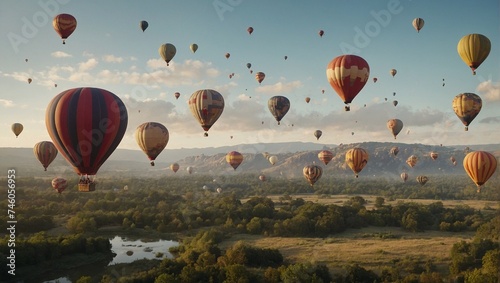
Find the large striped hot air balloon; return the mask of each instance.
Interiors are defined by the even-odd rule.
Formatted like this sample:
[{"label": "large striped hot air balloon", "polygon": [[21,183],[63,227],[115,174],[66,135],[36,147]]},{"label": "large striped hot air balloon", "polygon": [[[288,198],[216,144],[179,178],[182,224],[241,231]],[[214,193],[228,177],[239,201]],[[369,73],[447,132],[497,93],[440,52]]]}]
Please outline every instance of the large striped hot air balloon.
[{"label": "large striped hot air balloon", "polygon": [[33,149],[35,157],[38,159],[44,168],[44,171],[47,171],[47,168],[50,164],[56,157],[58,152],[56,148],[52,142],[48,141],[41,141],[43,142],[38,142],[34,147]]},{"label": "large striped hot air balloon", "polygon": [[311,186],[315,186],[313,185],[321,178],[322,174],[322,169],[320,166],[314,165],[308,165],[303,168],[303,174],[304,176]]},{"label": "large striped hot air balloon", "polygon": [[476,70],[481,64],[488,56],[490,52],[491,48],[491,43],[489,39],[485,36],[480,34],[470,34],[461,38],[457,46],[457,51],[462,60],[470,67],[474,75],[476,74]]},{"label": "large striped hot air balloon", "polygon": [[151,166],[154,166],[154,161],[156,158],[163,150],[166,146],[169,140],[169,134],[168,130],[165,126],[160,123],[154,122],[146,122],[137,127],[134,135],[137,143],[141,149],[148,157],[150,161]]},{"label": "large striped hot air balloon", "polygon": [[367,151],[361,148],[354,148],[347,151],[345,157],[345,161],[346,163],[351,169],[355,174],[356,178],[358,178],[358,175],[360,171],[365,167],[368,161],[369,157]]},{"label": "large striped hot air balloon", "polygon": [[224,99],[222,95],[218,92],[214,90],[208,89],[204,89],[196,91],[192,94],[188,102],[190,110],[194,117],[198,120],[202,127],[205,131],[204,136],[207,137],[208,135],[208,131],[212,126],[218,119],[222,113],[224,108]]},{"label": "large striped hot air balloon", "polygon": [[235,171],[244,159],[242,154],[236,151],[230,151],[226,156],[226,162],[232,166]]},{"label": "large striped hot air balloon", "polygon": [[473,93],[463,93],[458,95],[453,99],[452,103],[452,107],[457,116],[462,122],[465,126],[465,131],[468,131],[468,127],[470,124],[479,113],[482,107],[482,99],[477,95]]},{"label": "large striped hot air balloon", "polygon": [[477,186],[477,192],[481,192],[481,186],[488,181],[489,178],[493,175],[496,170],[497,166],[497,160],[494,155],[488,152],[484,151],[475,151],[467,154],[464,159],[463,164],[465,170],[469,176]]},{"label": "large striped hot air balloon", "polygon": [[76,20],[72,15],[68,14],[59,14],[54,17],[53,22],[53,26],[54,30],[58,33],[63,41],[63,44],[65,44],[65,40],[73,33],[77,26],[77,22]]},{"label": "large striped hot air balloon", "polygon": [[94,176],[102,165],[117,147],[124,136],[127,127],[128,119],[127,109],[121,99],[114,94],[104,89],[85,87],[65,90],[52,99],[46,110],[46,126],[53,143],[60,153],[73,167],[75,172],[81,176],[79,187],[79,191],[91,191],[95,189]]},{"label": "large striped hot air balloon", "polygon": [[323,150],[318,153],[318,159],[321,160],[326,166],[333,158],[333,153],[331,151],[325,150]]},{"label": "large striped hot air balloon", "polygon": [[369,77],[370,68],[367,62],[361,57],[354,55],[343,55],[335,58],[327,65],[326,74],[328,80],[333,89],[334,89],[345,104],[345,110],[349,111],[351,106],[348,106],[365,85]]},{"label": "large striped hot air balloon", "polygon": [[389,119],[387,123],[387,128],[390,130],[394,137],[395,140],[397,136],[402,129],[403,127],[403,122],[399,119]]}]

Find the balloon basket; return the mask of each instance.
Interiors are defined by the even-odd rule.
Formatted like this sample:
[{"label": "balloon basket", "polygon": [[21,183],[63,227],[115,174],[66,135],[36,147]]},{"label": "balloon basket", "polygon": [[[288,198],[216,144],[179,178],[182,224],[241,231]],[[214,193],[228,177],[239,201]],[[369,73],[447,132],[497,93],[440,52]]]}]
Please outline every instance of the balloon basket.
[{"label": "balloon basket", "polygon": [[92,183],[79,183],[78,186],[78,191],[82,192],[86,192],[95,191],[95,183],[91,182]]}]

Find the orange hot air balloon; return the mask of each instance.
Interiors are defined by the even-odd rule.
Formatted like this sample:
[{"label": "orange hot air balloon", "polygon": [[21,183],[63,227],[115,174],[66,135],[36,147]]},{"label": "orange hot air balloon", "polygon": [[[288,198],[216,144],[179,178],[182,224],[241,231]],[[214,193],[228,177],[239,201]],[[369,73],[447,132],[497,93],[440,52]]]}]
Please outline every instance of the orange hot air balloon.
[{"label": "orange hot air balloon", "polygon": [[40,162],[44,168],[44,171],[47,171],[47,167],[49,166],[56,157],[58,152],[56,148],[52,142],[48,141],[43,141],[36,144],[35,145],[33,150],[35,156]]},{"label": "orange hot air balloon", "polygon": [[332,152],[327,150],[323,150],[318,153],[318,159],[320,160],[326,165],[332,160],[334,156]]},{"label": "orange hot air balloon", "polygon": [[196,91],[192,94],[188,102],[190,110],[193,115],[198,121],[201,125],[205,132],[203,136],[208,137],[208,131],[218,119],[222,113],[224,109],[224,99],[222,95],[218,92],[214,90],[208,89],[205,89]]},{"label": "orange hot air balloon", "polygon": [[397,155],[399,152],[399,147],[395,146],[396,147],[392,147],[390,151],[390,155],[391,154],[395,156],[397,156]]},{"label": "orange hot air balloon", "polygon": [[51,182],[52,187],[60,194],[61,193],[66,189],[68,185],[66,179],[58,177],[55,177]]},{"label": "orange hot air balloon", "polygon": [[430,156],[432,160],[436,160],[438,157],[438,153],[434,152],[432,152],[431,151]]},{"label": "orange hot air balloon", "polygon": [[59,14],[54,17],[53,21],[53,25],[54,29],[60,36],[63,41],[63,44],[65,44],[65,40],[73,33],[77,26],[77,22],[76,20],[72,15],[68,14]]},{"label": "orange hot air balloon", "polygon": [[47,129],[52,141],[60,153],[73,167],[75,172],[80,174],[79,191],[95,191],[94,175],[117,147],[125,134],[128,122],[128,116],[126,107],[120,98],[107,90],[96,88],[84,87],[65,90],[53,98],[47,107],[45,120]]},{"label": "orange hot air balloon", "polygon": [[180,169],[180,167],[178,163],[174,163],[170,165],[170,169],[175,173]]},{"label": "orange hot air balloon", "polygon": [[321,167],[316,165],[308,165],[303,168],[303,174],[304,176],[311,186],[315,186],[313,185],[320,179],[322,175],[322,171],[323,171]]},{"label": "orange hot air balloon", "polygon": [[415,155],[411,155],[406,161],[406,162],[409,166],[413,168],[416,164],[418,161],[418,157]]},{"label": "orange hot air balloon", "polygon": [[232,166],[235,171],[244,159],[242,154],[236,151],[230,151],[226,156],[226,162],[230,164]]},{"label": "orange hot air balloon", "polygon": [[247,30],[247,32],[251,35],[254,30],[253,27],[248,27]]},{"label": "orange hot air balloon", "polygon": [[422,186],[426,184],[426,182],[430,179],[426,176],[420,175],[422,176],[418,176],[416,179],[418,183]]},{"label": "orange hot air balloon", "polygon": [[387,123],[387,128],[390,130],[394,137],[395,140],[397,136],[402,129],[403,127],[403,123],[401,120],[397,119],[389,119]]},{"label": "orange hot air balloon", "polygon": [[309,103],[311,99],[310,97],[306,97],[305,99],[306,103]]},{"label": "orange hot air balloon", "polygon": [[147,122],[138,126],[134,134],[137,143],[141,149],[147,156],[149,158],[151,166],[155,166],[154,162],[157,156],[161,153],[168,143],[169,139],[169,133],[167,128],[163,125],[159,123],[155,122]]},{"label": "orange hot air balloon", "polygon": [[367,151],[361,148],[354,148],[349,150],[348,150],[345,155],[345,161],[347,164],[355,174],[356,178],[358,178],[358,175],[361,171],[366,165],[368,161],[369,157]]},{"label": "orange hot air balloon", "polygon": [[321,29],[318,33],[321,38],[324,34],[324,31],[322,30]]},{"label": "orange hot air balloon", "polygon": [[405,182],[406,182],[408,178],[408,174],[406,172],[402,172],[400,176],[404,183]]},{"label": "orange hot air balloon", "polygon": [[175,92],[174,95],[177,100],[180,96],[180,93],[179,92]]},{"label": "orange hot air balloon", "polygon": [[453,99],[452,103],[452,107],[457,116],[462,122],[465,126],[465,131],[468,131],[468,127],[475,118],[479,113],[482,107],[482,102],[481,98],[477,95],[473,93],[463,93],[458,95]]},{"label": "orange hot air balloon", "polygon": [[480,34],[470,34],[461,38],[457,46],[457,51],[462,60],[470,67],[474,75],[476,74],[476,70],[481,64],[488,56],[490,52],[491,48],[491,43],[489,39],[485,36]]},{"label": "orange hot air balloon", "polygon": [[346,105],[344,110],[349,111],[350,109],[349,104],[359,93],[366,83],[369,77],[369,71],[370,71],[368,63],[361,57],[354,55],[343,55],[335,58],[328,64],[326,71],[326,75],[329,82],[332,87]]},{"label": "orange hot air balloon", "polygon": [[261,72],[257,72],[255,76],[255,78],[258,82],[260,85],[261,83],[264,79],[265,77],[265,73]]},{"label": "orange hot air balloon", "polygon": [[484,151],[473,151],[466,155],[463,161],[463,165],[465,170],[469,176],[477,186],[477,192],[479,193],[481,190],[481,186],[486,183],[491,176],[495,173],[497,166],[497,161],[496,157],[492,154],[488,152]]}]

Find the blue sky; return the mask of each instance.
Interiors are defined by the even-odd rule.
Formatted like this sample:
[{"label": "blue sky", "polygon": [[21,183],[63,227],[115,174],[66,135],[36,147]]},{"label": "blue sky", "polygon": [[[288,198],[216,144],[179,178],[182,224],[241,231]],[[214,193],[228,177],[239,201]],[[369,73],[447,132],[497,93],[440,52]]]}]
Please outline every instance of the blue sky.
[{"label": "blue sky", "polygon": [[[133,136],[135,128],[142,123],[152,121],[163,123],[171,131],[168,148],[221,146],[245,143],[298,141],[334,144],[370,141],[390,142],[394,140],[386,125],[388,119],[397,118],[403,120],[404,128],[398,137],[397,142],[455,145],[498,143],[500,139],[500,9],[499,1],[428,1],[394,0],[372,1],[252,1],[248,0],[182,1],[88,1],[62,0],[16,1],[0,1],[0,85],[0,108],[3,114],[0,124],[0,147],[32,147],[36,142],[50,139],[45,128],[45,109],[51,98],[66,89],[85,86],[104,88],[118,95],[126,104],[129,115],[128,130],[119,148],[138,149]],[[345,53],[352,53],[363,57],[370,66],[370,80],[354,100],[350,112],[344,112],[343,103],[327,82],[325,70],[330,60]],[[215,89],[225,97],[225,111],[204,139],[202,129],[188,110],[187,100],[193,92],[206,88]],[[492,43],[491,52],[474,77],[457,53],[456,46],[460,38],[471,33],[479,33],[487,36]],[[463,92],[474,92],[483,98],[483,108],[466,133],[451,107],[452,98]],[[59,13],[71,13],[78,21],[77,27],[64,46],[52,26],[52,18]],[[291,100],[291,108],[279,127],[267,108],[267,100],[274,95],[284,95]],[[177,52],[169,67],[159,58],[158,47],[164,43],[175,44]],[[21,122],[26,127],[17,140],[9,127],[14,122]],[[426,20],[423,28],[418,34],[410,24],[416,16]],[[260,71],[267,74],[260,86],[253,76]],[[141,20],[148,20],[149,26],[145,33],[138,28]],[[313,134],[317,128],[324,132],[318,142]],[[193,43],[198,44],[199,50],[193,54],[188,47]],[[399,71],[394,78],[388,72],[393,68]],[[182,93],[178,101],[174,97],[175,91]],[[251,25],[254,31],[250,36],[246,30]],[[322,29],[325,33],[321,39],[317,32]],[[245,66],[251,62],[253,74]],[[304,101],[305,97],[311,97],[309,105]],[[398,101],[397,108],[392,105],[393,99]],[[227,53],[232,54],[228,60],[223,56]]]}]

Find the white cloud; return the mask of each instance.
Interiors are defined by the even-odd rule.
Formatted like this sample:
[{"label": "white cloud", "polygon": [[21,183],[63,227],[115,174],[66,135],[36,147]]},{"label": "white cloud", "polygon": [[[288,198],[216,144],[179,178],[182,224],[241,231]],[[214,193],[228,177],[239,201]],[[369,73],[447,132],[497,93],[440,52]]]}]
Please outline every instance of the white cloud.
[{"label": "white cloud", "polygon": [[6,108],[10,108],[16,106],[12,100],[0,99],[0,105],[1,105]]},{"label": "white cloud", "polygon": [[51,53],[51,56],[57,58],[64,58],[71,57],[73,56],[69,54],[61,51],[56,51]]},{"label": "white cloud", "polygon": [[84,62],[82,62],[78,64],[79,68],[79,71],[84,72],[91,70],[97,66],[98,62],[96,59],[92,58]]},{"label": "white cloud", "polygon": [[477,91],[482,94],[482,95],[486,101],[500,101],[500,83],[498,82],[493,82],[490,80],[486,81],[484,81],[479,84],[476,88]]},{"label": "white cloud", "polygon": [[260,93],[275,94],[281,94],[295,91],[297,89],[301,88],[303,84],[302,83],[301,81],[294,81],[290,82],[279,82],[273,85],[268,85],[260,86],[256,88],[256,92]]},{"label": "white cloud", "polygon": [[119,63],[123,62],[124,59],[122,57],[118,57],[113,55],[105,55],[104,54],[103,59],[105,62],[115,63]]}]

